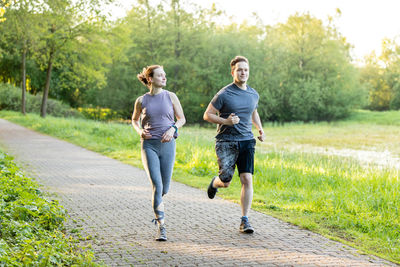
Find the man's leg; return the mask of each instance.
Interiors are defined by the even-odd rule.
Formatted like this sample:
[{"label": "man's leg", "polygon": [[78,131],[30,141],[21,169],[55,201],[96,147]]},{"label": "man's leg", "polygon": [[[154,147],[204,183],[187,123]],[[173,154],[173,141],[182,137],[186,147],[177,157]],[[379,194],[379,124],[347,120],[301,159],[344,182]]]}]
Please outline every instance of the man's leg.
[{"label": "man's leg", "polygon": [[240,150],[237,162],[238,169],[241,182],[242,186],[241,191],[241,201],[242,215],[240,227],[240,231],[244,233],[253,233],[254,231],[253,227],[249,224],[248,214],[251,207],[253,195],[252,175],[254,171],[254,161],[255,141],[253,138],[252,140],[240,141],[239,144]]},{"label": "man's leg", "polygon": [[218,160],[219,170],[219,175],[214,177],[210,183],[207,190],[208,196],[212,200],[215,196],[215,195],[220,187],[227,187],[229,186],[235,170],[235,165],[238,155],[238,142],[222,141],[217,141],[215,148]]},{"label": "man's leg", "polygon": [[252,173],[241,173],[240,176],[240,180],[242,185],[241,190],[241,202],[242,216],[248,216],[248,213],[251,207],[253,195],[252,177]]},{"label": "man's leg", "polygon": [[222,181],[221,180],[219,177],[220,176],[216,176],[213,182],[212,186],[215,188],[227,187],[229,186],[231,182],[226,182],[226,183]]},{"label": "man's leg", "polygon": [[248,213],[251,207],[253,195],[252,177],[252,173],[240,173],[240,179],[242,184],[241,191],[241,204],[242,214],[240,227],[240,231],[244,233],[253,233],[254,229],[250,224],[248,217]]}]

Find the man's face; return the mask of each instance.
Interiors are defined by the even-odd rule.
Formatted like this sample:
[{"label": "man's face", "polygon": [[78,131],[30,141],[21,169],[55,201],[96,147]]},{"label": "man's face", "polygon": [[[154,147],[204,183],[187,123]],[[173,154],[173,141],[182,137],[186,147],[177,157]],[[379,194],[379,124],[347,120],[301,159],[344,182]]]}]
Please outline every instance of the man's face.
[{"label": "man's face", "polygon": [[249,67],[248,63],[247,63],[243,61],[236,63],[236,64],[233,70],[232,71],[232,75],[235,83],[246,83],[249,77]]},{"label": "man's face", "polygon": [[166,81],[167,81],[166,77],[166,73],[164,72],[163,68],[156,68],[158,69],[154,69],[153,73],[153,77],[150,77],[151,83],[152,81],[153,86],[157,87],[161,87],[161,88],[166,86]]}]

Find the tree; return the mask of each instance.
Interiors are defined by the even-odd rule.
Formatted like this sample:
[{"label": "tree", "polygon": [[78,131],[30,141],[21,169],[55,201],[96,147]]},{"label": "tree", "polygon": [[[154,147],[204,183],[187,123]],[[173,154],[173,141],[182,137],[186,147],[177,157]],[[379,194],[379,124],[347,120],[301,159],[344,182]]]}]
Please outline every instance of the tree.
[{"label": "tree", "polygon": [[393,109],[400,109],[400,103],[400,47],[395,40],[385,39],[382,42],[382,53],[378,56],[373,52],[365,58],[365,65],[361,70],[361,82],[368,89],[369,95],[368,108],[374,110],[380,110],[378,111]]},{"label": "tree", "polygon": [[266,50],[265,65],[267,66],[265,76],[268,81],[268,86],[262,94],[264,98],[271,99],[269,104],[273,107],[260,113],[268,115],[270,119],[281,121],[301,120],[305,121],[332,120],[346,116],[352,108],[354,108],[363,97],[358,82],[358,71],[350,64],[349,46],[332,25],[324,26],[322,21],[307,14],[297,14],[288,18],[287,23],[281,23],[267,29],[267,34],[265,40]]},{"label": "tree", "polygon": [[41,108],[41,116],[44,117],[46,116],[47,101],[50,87],[51,76],[54,64],[59,56],[63,53],[72,40],[86,34],[90,28],[89,25],[102,18],[100,14],[101,3],[107,3],[110,1],[92,0],[88,1],[82,0],[77,1],[63,0],[45,0],[44,2],[42,14],[43,14],[43,28],[45,31],[43,35],[42,44],[43,55],[42,60],[42,64],[46,69],[46,79]]},{"label": "tree", "polygon": [[36,1],[30,0],[22,0],[18,1],[15,1],[13,5],[9,9],[6,14],[6,20],[1,27],[5,27],[8,31],[5,31],[3,36],[7,43],[6,44],[9,54],[15,54],[20,56],[20,81],[22,94],[21,109],[22,114],[26,113],[25,107],[26,93],[26,67],[27,53],[33,49],[31,49],[34,44],[36,36],[36,27],[35,10],[38,4]]},{"label": "tree", "polygon": [[385,63],[384,80],[386,81],[387,85],[390,89],[390,98],[389,109],[400,109],[400,45],[396,43],[394,39],[392,40],[388,39],[384,39],[382,43],[382,54],[380,58]]},{"label": "tree", "polygon": [[106,77],[111,60],[111,56],[115,48],[108,39],[109,35],[106,31],[108,27],[106,23],[98,22],[89,26],[92,28],[84,34],[72,40],[65,48],[59,59],[62,64],[56,64],[53,74],[54,80],[58,82],[53,84],[50,96],[68,103],[73,107],[77,107],[84,106],[95,101],[96,95],[106,86],[107,82]]}]

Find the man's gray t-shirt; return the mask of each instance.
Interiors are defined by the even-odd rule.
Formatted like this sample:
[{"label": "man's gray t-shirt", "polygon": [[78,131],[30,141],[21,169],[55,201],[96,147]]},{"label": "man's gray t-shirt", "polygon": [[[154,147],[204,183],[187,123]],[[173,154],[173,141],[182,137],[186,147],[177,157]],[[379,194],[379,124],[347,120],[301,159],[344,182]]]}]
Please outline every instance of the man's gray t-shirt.
[{"label": "man's gray t-shirt", "polygon": [[252,114],[258,105],[259,95],[254,89],[247,85],[247,90],[240,89],[236,84],[232,83],[221,89],[214,97],[210,103],[219,111],[219,116],[227,119],[232,112],[240,118],[239,123],[231,126],[223,125],[219,124],[217,129],[218,133],[216,136],[216,140],[239,141],[250,140],[254,138],[252,131]]}]

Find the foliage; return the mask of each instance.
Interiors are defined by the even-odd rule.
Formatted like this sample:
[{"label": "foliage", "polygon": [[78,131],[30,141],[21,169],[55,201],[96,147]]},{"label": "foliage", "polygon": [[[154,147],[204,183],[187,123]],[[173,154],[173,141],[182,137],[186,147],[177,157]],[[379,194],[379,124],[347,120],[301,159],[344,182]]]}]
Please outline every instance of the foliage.
[{"label": "foliage", "polygon": [[[330,123],[295,123],[278,126],[271,124],[264,125],[270,143],[257,144],[256,165],[254,179],[254,197],[253,208],[355,246],[364,251],[378,255],[400,263],[400,210],[400,190],[399,171],[372,164],[364,165],[347,157],[329,156],[305,152],[293,152],[291,148],[306,145],[318,146],[324,150],[334,144],[339,148],[367,149],[373,151],[396,151],[400,154],[398,146],[399,140],[398,120],[399,112],[382,113],[366,111],[358,111],[347,120]],[[0,112],[1,116],[39,131],[59,137],[138,167],[142,166],[140,159],[140,139],[130,125],[97,122],[81,120],[47,118],[43,121],[37,116],[30,115],[26,118],[15,114]],[[210,178],[217,170],[213,138],[215,130],[197,127],[184,127],[180,132],[180,136],[177,140],[177,152],[174,174],[175,180],[201,188],[207,188]],[[228,189],[220,190],[219,195],[235,201],[239,200],[240,184],[236,177]],[[381,136],[376,140],[378,129]],[[360,137],[364,132],[366,136]]]},{"label": "foliage", "polygon": [[[0,25],[0,51],[5,51],[0,66],[0,75],[4,82],[11,82],[15,84],[20,84],[24,91],[26,71],[34,92],[42,91],[42,98],[41,114],[45,117],[47,109],[47,98],[50,91],[50,96],[54,97],[75,107],[91,100],[86,98],[86,93],[89,89],[98,91],[106,83],[104,78],[106,71],[104,66],[108,59],[106,52],[111,50],[107,48],[102,29],[105,16],[100,13],[100,7],[104,8],[111,0],[72,1],[66,0],[47,0],[43,1],[29,0],[15,2],[5,14],[7,20]],[[53,68],[55,68],[57,76],[51,79]],[[57,90],[53,93],[50,89],[54,84]]]},{"label": "foliage", "polygon": [[374,52],[365,58],[365,65],[361,70],[361,81],[369,89],[369,99],[367,107],[372,110],[387,110],[392,109],[396,110],[400,109],[400,45],[394,40],[384,39],[382,43],[382,50],[381,55],[377,56]]},{"label": "foliage", "polygon": [[[44,18],[42,21],[43,25],[42,40],[42,44],[41,48],[43,52],[40,57],[42,66],[45,66],[46,72],[46,80],[43,92],[43,97],[41,109],[41,116],[46,117],[47,102],[50,86],[52,72],[54,63],[61,62],[62,55],[72,47],[68,45],[74,41],[85,40],[92,28],[92,25],[103,18],[100,14],[100,5],[109,1],[95,0],[88,1],[84,0],[75,1],[61,0],[45,0],[41,10]],[[79,94],[79,90],[72,88],[74,94]],[[94,57],[88,57],[92,59],[97,59]]]},{"label": "foliage", "polygon": [[[382,56],[377,57],[371,56],[365,67],[356,68],[352,63],[350,52],[351,46],[335,27],[333,18],[329,18],[326,22],[307,13],[291,15],[286,22],[265,26],[256,16],[250,21],[221,25],[217,22],[226,15],[214,6],[206,9],[183,0],[160,1],[156,6],[150,0],[137,0],[124,18],[114,21],[107,20],[101,13],[99,3],[107,3],[111,1],[95,0],[87,1],[47,0],[43,1],[29,1],[32,7],[18,10],[19,5],[11,6],[4,16],[10,18],[0,24],[0,79],[15,84],[21,83],[21,51],[26,51],[26,75],[33,93],[41,92],[74,107],[95,106],[112,109],[125,119],[131,116],[135,99],[148,91],[135,77],[144,67],[153,64],[163,65],[168,76],[167,89],[176,93],[181,102],[188,122],[202,122],[202,115],[211,98],[224,86],[231,82],[229,63],[233,57],[240,54],[249,58],[251,70],[249,84],[259,92],[261,98],[258,110],[263,121],[331,121],[348,116],[353,108],[366,107],[375,110],[399,109],[400,105],[399,60],[399,47],[394,40],[384,40]],[[7,31],[8,27],[21,30]],[[24,18],[21,22],[16,18]]]},{"label": "foliage", "polygon": [[107,108],[103,108],[98,107],[94,108],[78,108],[78,110],[85,118],[94,120],[105,121],[113,120],[118,119],[118,117],[117,112]]},{"label": "foliage", "polygon": [[[27,78],[26,73],[27,57],[28,53],[34,51],[36,42],[38,37],[35,33],[36,28],[37,30],[38,21],[35,15],[34,11],[38,4],[37,0],[23,0],[19,1],[14,1],[12,6],[9,9],[7,13],[7,20],[0,26],[7,30],[1,35],[3,42],[0,44],[9,54],[14,55],[14,59],[18,57],[19,73],[19,77],[15,79],[20,81],[22,97],[21,100],[21,111],[24,115],[26,112],[26,83]],[[4,77],[10,77],[10,74],[6,72]]]},{"label": "foliage", "polygon": [[74,265],[85,266],[94,265],[92,252],[87,251],[83,251],[77,246],[77,241],[65,235],[64,223],[66,217],[65,210],[60,206],[56,200],[50,199],[40,191],[38,184],[23,174],[8,155],[0,151],[0,221],[1,225],[0,230],[0,265],[5,266],[70,266]]},{"label": "foliage", "polygon": [[146,89],[137,81],[136,76],[145,66],[152,64],[163,65],[168,77],[167,89],[176,92],[181,102],[186,116],[189,122],[202,122],[202,115],[209,102],[218,90],[232,81],[229,63],[234,56],[240,54],[249,58],[251,69],[249,84],[259,92],[261,97],[258,110],[263,120],[291,121],[296,120],[308,121],[333,120],[347,116],[352,109],[364,105],[365,91],[358,81],[358,72],[350,62],[349,51],[350,47],[332,25],[324,26],[322,21],[307,14],[297,14],[289,18],[287,22],[271,27],[266,27],[259,22],[252,25],[246,22],[239,25],[234,23],[226,26],[218,26],[214,21],[221,17],[221,12],[214,8],[204,9],[193,7],[191,12],[183,8],[181,1],[175,0],[152,7],[147,1],[139,1],[127,15],[127,17],[117,22],[111,30],[111,40],[117,52],[112,54],[112,62],[106,85],[95,98],[96,105],[118,110],[126,119],[130,116],[135,98],[145,93]]},{"label": "foliage", "polygon": [[0,23],[5,21],[5,18],[3,18],[5,12],[7,7],[9,7],[10,4],[8,0],[1,0],[0,5]]},{"label": "foliage", "polygon": [[[21,106],[21,93],[19,89],[11,85],[0,83],[0,110],[8,110],[19,111]],[[60,101],[49,99],[48,102],[48,113],[54,116],[63,117],[80,117],[79,113],[75,110]],[[42,99],[40,94],[35,96],[27,94],[26,104],[26,108],[27,112],[39,113],[40,108]]]},{"label": "foliage", "polygon": [[261,109],[262,114],[273,120],[284,121],[316,121],[325,120],[329,121],[348,116],[349,112],[359,105],[363,93],[359,89],[357,70],[350,64],[349,46],[332,25],[324,26],[322,21],[307,14],[299,15],[290,16],[286,23],[282,23],[268,29],[265,44],[267,48],[263,65],[267,66],[263,74],[267,83],[266,90],[261,91],[262,104]]}]

